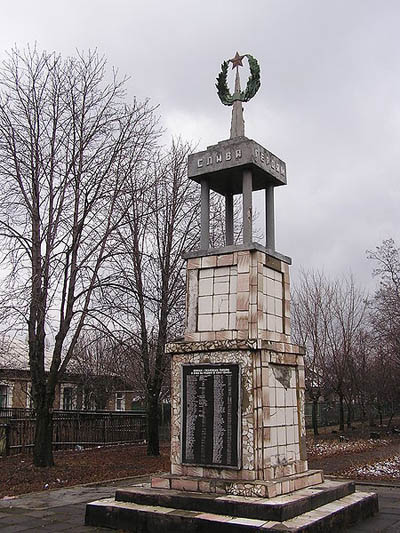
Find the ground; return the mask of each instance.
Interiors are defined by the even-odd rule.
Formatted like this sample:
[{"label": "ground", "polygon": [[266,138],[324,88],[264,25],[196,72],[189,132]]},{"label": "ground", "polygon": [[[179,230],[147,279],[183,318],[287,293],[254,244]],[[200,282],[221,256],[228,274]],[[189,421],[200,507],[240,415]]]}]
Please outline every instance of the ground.
[{"label": "ground", "polygon": [[0,498],[8,497],[26,493],[94,482],[141,475],[156,472],[169,470],[169,446],[161,446],[161,455],[157,457],[147,457],[146,452],[146,446],[130,445],[97,448],[79,451],[54,452],[56,466],[51,468],[38,468],[33,466],[31,455],[19,455],[8,457],[0,457]]},{"label": "ground", "polygon": [[[84,450],[55,452],[56,467],[50,468],[37,468],[32,465],[32,458],[28,455],[20,455],[9,457],[0,457],[0,498],[6,498],[25,493],[134,476],[169,470],[169,447],[165,445],[161,447],[161,456],[149,458],[146,454],[146,446],[132,445],[122,445]],[[340,433],[333,429],[318,437],[308,436],[308,455],[310,468],[323,469],[325,473],[344,478],[375,481],[384,480],[400,482],[400,435],[382,431],[376,433],[379,438],[371,439],[369,431],[351,430]]]}]

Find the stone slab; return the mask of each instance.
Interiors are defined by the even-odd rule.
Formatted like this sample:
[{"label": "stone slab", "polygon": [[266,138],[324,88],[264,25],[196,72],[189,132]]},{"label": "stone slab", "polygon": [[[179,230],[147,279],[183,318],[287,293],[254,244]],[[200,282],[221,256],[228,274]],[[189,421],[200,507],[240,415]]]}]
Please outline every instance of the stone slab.
[{"label": "stone slab", "polygon": [[115,500],[123,502],[129,502],[144,505],[170,507],[239,517],[279,521],[287,520],[326,504],[354,493],[355,487],[354,482],[327,481],[318,486],[305,489],[283,496],[270,499],[256,498],[211,494],[204,494],[193,492],[186,492],[175,490],[164,490],[134,487],[130,489],[121,489],[116,491]]},{"label": "stone slab", "polygon": [[229,192],[237,194],[242,193],[242,174],[244,169],[251,169],[253,176],[253,190],[265,189],[270,184],[278,186],[287,184],[286,165],[283,161],[256,142],[245,137],[238,138],[222,141],[216,145],[210,146],[204,151],[189,155],[188,160],[188,177],[198,182],[203,178],[207,178],[211,189],[222,194]]},{"label": "stone slab", "polygon": [[301,533],[319,533],[323,531],[342,531],[359,520],[374,515],[378,510],[378,502],[376,494],[357,492],[283,522],[239,517],[159,506],[149,506],[126,502],[119,502],[114,499],[98,500],[87,505],[85,521],[86,525],[107,527],[140,533],[151,531],[163,531],[163,533],[186,533],[190,531],[198,533],[239,533],[273,531],[281,531]]}]

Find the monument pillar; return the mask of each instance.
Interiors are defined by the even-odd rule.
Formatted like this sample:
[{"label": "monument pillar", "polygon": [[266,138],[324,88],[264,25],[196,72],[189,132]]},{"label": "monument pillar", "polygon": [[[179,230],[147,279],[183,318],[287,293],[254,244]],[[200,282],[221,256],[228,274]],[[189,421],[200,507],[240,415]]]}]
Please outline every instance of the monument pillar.
[{"label": "monument pillar", "polygon": [[228,191],[225,195],[225,224],[226,240],[225,238],[226,245],[232,245],[234,241],[234,222],[233,218],[234,212],[233,198],[233,194]]},{"label": "monument pillar", "polygon": [[201,239],[200,246],[201,250],[207,250],[209,247],[210,229],[210,191],[209,184],[205,178],[201,180]]},{"label": "monument pillar", "polygon": [[275,251],[275,224],[274,201],[274,188],[271,184],[265,188],[265,226],[266,244],[266,248]]}]

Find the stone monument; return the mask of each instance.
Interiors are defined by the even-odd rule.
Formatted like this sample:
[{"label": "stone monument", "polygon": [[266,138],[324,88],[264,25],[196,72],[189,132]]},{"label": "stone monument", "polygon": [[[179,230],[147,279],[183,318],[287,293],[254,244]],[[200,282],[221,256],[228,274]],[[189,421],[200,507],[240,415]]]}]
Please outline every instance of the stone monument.
[{"label": "stone monument", "polygon": [[[183,341],[168,344],[167,351],[171,356],[171,472],[151,478],[151,486],[117,491],[115,500],[94,502],[87,507],[86,523],[137,531],[161,530],[165,532],[194,531],[303,531],[338,530],[362,517],[378,511],[376,494],[356,493],[352,482],[324,481],[322,470],[308,470],[304,413],[304,349],[290,342],[290,258],[275,250],[274,205],[274,188],[287,184],[286,164],[271,152],[245,136],[242,102],[250,100],[260,87],[260,68],[254,56],[236,54],[234,58],[223,62],[217,81],[218,94],[223,104],[232,106],[231,138],[188,157],[188,177],[201,185],[201,234],[199,250],[186,253],[187,271],[186,327]],[[210,249],[210,189],[225,197],[225,247]],[[254,242],[252,235],[252,193],[257,190],[265,190],[265,244]],[[234,195],[242,195],[241,243],[234,236]],[[246,57],[251,74],[244,91],[240,89],[239,68]],[[226,82],[229,63],[236,69],[235,92],[231,94]]]}]

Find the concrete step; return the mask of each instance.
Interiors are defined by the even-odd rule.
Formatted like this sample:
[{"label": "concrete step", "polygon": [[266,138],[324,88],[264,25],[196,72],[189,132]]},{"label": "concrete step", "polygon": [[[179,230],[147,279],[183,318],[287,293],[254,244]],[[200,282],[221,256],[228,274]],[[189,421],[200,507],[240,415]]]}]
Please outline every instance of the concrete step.
[{"label": "concrete step", "polygon": [[270,499],[265,498],[243,497],[229,495],[209,494],[194,492],[187,492],[169,489],[168,490],[138,487],[134,487],[127,489],[120,489],[116,491],[115,500],[153,506],[170,507],[184,510],[201,511],[209,513],[254,519],[284,521],[351,494],[356,490],[353,482],[344,482],[329,480],[317,486],[299,490],[291,494],[281,496]]},{"label": "concrete step", "polygon": [[354,493],[285,521],[278,521],[239,517],[170,507],[145,505],[129,502],[117,501],[113,498],[93,502],[87,505],[86,510],[85,524],[98,527],[105,527],[139,533],[153,533],[161,531],[163,533],[212,533],[247,533],[273,531],[281,531],[300,533],[309,533],[338,532],[362,519],[369,517],[378,511],[378,502],[376,494],[355,492]]}]

